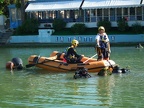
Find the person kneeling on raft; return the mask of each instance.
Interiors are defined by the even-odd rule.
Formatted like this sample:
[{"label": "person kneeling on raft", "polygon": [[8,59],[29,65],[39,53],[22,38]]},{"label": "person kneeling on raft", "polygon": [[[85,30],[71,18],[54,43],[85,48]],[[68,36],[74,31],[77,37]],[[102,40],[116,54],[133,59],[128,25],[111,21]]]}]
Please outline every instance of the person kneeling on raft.
[{"label": "person kneeling on raft", "polygon": [[78,41],[74,39],[73,41],[72,39],[71,45],[68,49],[67,47],[67,51],[65,52],[65,56],[64,57],[67,63],[82,63],[82,61],[81,60],[84,55],[81,55],[77,54],[76,49],[77,45],[78,47],[79,42]]},{"label": "person kneeling on raft", "polygon": [[23,63],[22,59],[17,57],[18,58],[12,58],[12,60],[7,62],[6,65],[6,69],[14,70],[13,69],[21,70],[25,67],[23,67]]}]

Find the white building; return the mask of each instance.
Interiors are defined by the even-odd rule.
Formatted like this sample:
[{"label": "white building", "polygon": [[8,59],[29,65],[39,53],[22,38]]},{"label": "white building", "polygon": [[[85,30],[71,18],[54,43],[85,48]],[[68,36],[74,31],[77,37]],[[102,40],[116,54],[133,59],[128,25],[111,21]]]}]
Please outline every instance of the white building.
[{"label": "white building", "polygon": [[107,20],[111,22],[112,26],[113,27],[117,27],[117,21],[122,18],[127,18],[129,26],[130,26],[134,23],[139,22],[143,27],[144,25],[144,1],[142,0],[29,0],[29,4],[25,10],[26,13],[27,11],[28,16],[32,18],[33,17],[37,18],[41,23],[41,27],[44,27],[44,24],[52,24],[52,21],[56,18],[62,18],[66,23],[67,21],[67,27],[71,27],[73,24],[78,23],[84,23],[87,27],[91,28],[93,27],[97,27],[97,23],[98,21]]}]

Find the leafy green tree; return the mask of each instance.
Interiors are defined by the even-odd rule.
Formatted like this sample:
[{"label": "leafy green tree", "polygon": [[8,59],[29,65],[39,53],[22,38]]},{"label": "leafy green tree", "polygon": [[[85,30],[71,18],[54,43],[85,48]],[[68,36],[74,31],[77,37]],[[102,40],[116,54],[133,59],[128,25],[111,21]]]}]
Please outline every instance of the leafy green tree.
[{"label": "leafy green tree", "polygon": [[71,31],[75,34],[84,34],[84,33],[86,29],[86,28],[85,24],[77,23],[75,24],[71,27]]},{"label": "leafy green tree", "polygon": [[25,2],[27,2],[27,0],[19,0],[21,1],[17,3],[20,3],[21,11],[21,17],[22,23],[25,22]]},{"label": "leafy green tree", "polygon": [[104,21],[99,21],[97,24],[98,28],[100,26],[104,26],[107,32],[108,31],[109,31],[111,27],[111,22],[106,20],[102,20]]},{"label": "leafy green tree", "polygon": [[3,9],[2,5],[4,1],[5,0],[0,0],[0,15],[3,14]]},{"label": "leafy green tree", "polygon": [[64,19],[54,19],[53,24],[52,24],[55,31],[59,31],[65,28],[66,24],[67,23],[62,20]]},{"label": "leafy green tree", "polygon": [[141,23],[135,22],[137,23],[132,24],[132,32],[138,34],[142,33],[143,31]]},{"label": "leafy green tree", "polygon": [[2,15],[2,14],[6,16],[7,18],[9,15],[8,7],[7,6],[11,4],[15,4],[16,2],[16,0],[0,0],[0,15]]},{"label": "leafy green tree", "polygon": [[127,30],[129,28],[127,18],[123,18],[117,21],[118,29],[118,30],[122,32]]},{"label": "leafy green tree", "polygon": [[34,35],[32,34],[37,34],[38,30],[39,23],[37,19],[26,19],[28,20],[24,20],[26,21],[20,26],[16,29],[15,35],[26,35],[30,34]]},{"label": "leafy green tree", "polygon": [[9,14],[8,5],[12,4],[16,4],[16,7],[21,9],[21,14],[22,22],[24,22],[25,18],[25,7],[24,9],[25,5],[25,2],[27,2],[27,0],[0,0],[0,15],[2,15],[2,14],[6,16],[7,17],[9,17]]}]

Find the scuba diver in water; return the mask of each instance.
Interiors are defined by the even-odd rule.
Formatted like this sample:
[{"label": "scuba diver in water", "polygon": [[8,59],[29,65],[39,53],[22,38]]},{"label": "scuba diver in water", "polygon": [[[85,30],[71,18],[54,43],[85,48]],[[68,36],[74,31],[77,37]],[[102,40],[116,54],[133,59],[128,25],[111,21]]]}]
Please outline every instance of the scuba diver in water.
[{"label": "scuba diver in water", "polygon": [[138,49],[143,48],[143,47],[139,42],[136,47]]},{"label": "scuba diver in water", "polygon": [[112,68],[114,69],[110,68],[107,67],[99,71],[97,75],[102,76],[112,75],[114,73],[121,74],[122,72],[122,74],[130,72],[130,71],[129,67],[124,68],[120,68],[117,64],[115,67]]},{"label": "scuba diver in water", "polygon": [[99,32],[95,38],[96,40],[96,49],[98,56],[98,60],[104,60],[102,59],[109,60],[110,55],[111,51],[110,48],[110,44],[109,39],[106,33],[105,32],[105,28],[102,26],[101,25],[98,29],[98,33]]},{"label": "scuba diver in water", "polygon": [[65,52],[65,56],[64,57],[67,63],[82,63],[81,60],[83,56],[78,54],[77,53],[75,48],[78,46],[79,42],[78,41],[74,39],[73,41],[72,39],[71,46],[67,48]]},{"label": "scuba diver in water", "polygon": [[6,69],[14,70],[13,69],[21,70],[25,67],[23,67],[23,62],[21,58],[12,58],[12,60],[7,62],[6,65]]},{"label": "scuba diver in water", "polygon": [[113,67],[113,69],[112,73],[126,73],[130,72],[129,66],[128,66],[125,68],[120,68],[119,65],[115,65],[117,66]]}]

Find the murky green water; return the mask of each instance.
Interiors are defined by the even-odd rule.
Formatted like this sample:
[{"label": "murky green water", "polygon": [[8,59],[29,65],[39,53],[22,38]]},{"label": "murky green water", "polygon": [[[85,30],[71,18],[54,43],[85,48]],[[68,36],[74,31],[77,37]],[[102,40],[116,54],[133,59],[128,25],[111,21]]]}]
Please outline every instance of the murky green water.
[{"label": "murky green water", "polygon": [[[127,74],[114,74],[110,76],[100,77],[95,74],[90,73],[92,77],[87,79],[83,78],[74,80],[73,77],[74,73],[71,72],[67,73],[53,73],[51,72],[45,73],[45,70],[38,69],[34,67],[25,70],[19,71],[13,71],[13,73],[5,69],[5,63],[9,60],[14,57],[21,57],[25,65],[27,64],[27,59],[30,55],[35,54],[43,56],[49,56],[50,53],[55,50],[62,51],[66,48],[62,47],[56,47],[54,48],[0,48],[1,55],[0,58],[0,108],[31,108],[29,107],[38,108],[77,108],[81,107],[86,108],[140,108],[144,106],[144,67],[143,62],[144,64],[144,49],[139,50],[132,47],[111,47],[112,52],[111,57],[114,61],[122,67],[130,66],[131,72]],[[83,54],[90,57],[95,54],[94,48],[90,47],[81,47],[77,49],[79,53]]]}]

